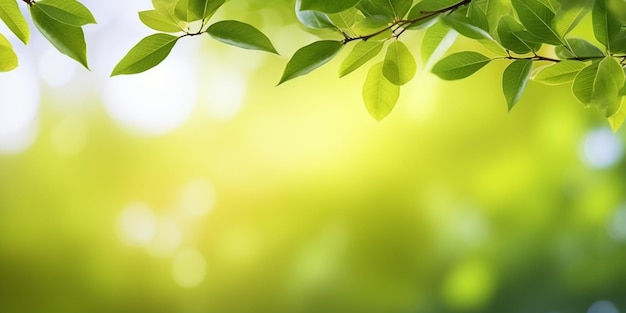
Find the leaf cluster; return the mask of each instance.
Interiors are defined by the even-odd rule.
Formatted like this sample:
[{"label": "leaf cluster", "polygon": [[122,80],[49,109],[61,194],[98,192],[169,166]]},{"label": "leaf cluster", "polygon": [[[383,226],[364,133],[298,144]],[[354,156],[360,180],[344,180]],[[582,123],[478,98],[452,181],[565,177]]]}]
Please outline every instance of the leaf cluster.
[{"label": "leaf cluster", "polygon": [[[295,0],[295,15],[304,27],[313,30],[325,30],[329,37],[311,43],[297,50],[288,61],[278,84],[306,75],[337,57],[343,49],[350,49],[339,66],[338,77],[343,77],[370,63],[362,91],[363,100],[370,115],[379,122],[391,113],[400,95],[400,89],[414,78],[418,70],[418,64],[413,51],[400,39],[407,32],[423,32],[420,50],[420,62],[443,80],[465,79],[491,63],[504,63],[501,88],[508,110],[513,109],[523,96],[530,80],[550,85],[570,84],[573,95],[586,107],[594,107],[604,114],[614,130],[618,129],[626,117],[623,99],[626,94],[626,2],[617,0]],[[277,53],[269,38],[252,25],[234,20],[212,22],[211,18],[228,0],[152,0],[153,9],[139,12],[138,17],[143,24],[157,32],[142,39],[122,58],[112,71],[111,76],[140,73],[157,65],[165,59],[179,40],[205,34],[220,42],[246,49]],[[82,26],[96,22],[88,9],[76,0],[22,0],[29,8],[31,17],[38,30],[60,51],[87,67],[86,48]],[[15,0],[0,0],[0,18],[17,38],[26,44],[30,37],[28,25]],[[9,71],[17,66],[17,57],[8,39],[0,33],[0,71]],[[482,44],[489,53],[467,50],[450,54],[446,53],[460,35]],[[581,38],[570,35],[586,17],[591,19],[593,38]]]}]

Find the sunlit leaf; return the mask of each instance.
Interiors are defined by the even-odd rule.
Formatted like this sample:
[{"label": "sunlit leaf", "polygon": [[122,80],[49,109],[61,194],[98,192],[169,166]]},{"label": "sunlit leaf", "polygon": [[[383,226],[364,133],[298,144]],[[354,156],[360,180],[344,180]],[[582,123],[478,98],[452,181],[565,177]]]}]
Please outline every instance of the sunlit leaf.
[{"label": "sunlit leaf", "polygon": [[383,73],[390,82],[397,85],[403,85],[410,81],[415,75],[417,70],[417,66],[414,57],[406,46],[400,41],[397,40],[388,46],[383,65]]},{"label": "sunlit leaf", "polygon": [[517,13],[520,20],[529,32],[545,43],[556,45],[561,44],[561,38],[552,26],[552,22],[555,16],[554,12],[544,4],[537,0],[510,0]]},{"label": "sunlit leaf", "polygon": [[358,10],[354,8],[350,8],[346,10],[338,13],[327,14],[332,23],[339,29],[346,33],[352,33],[352,26],[356,23],[357,19]]},{"label": "sunlit leaf", "polygon": [[92,23],[96,23],[96,21],[89,9],[79,2],[74,0],[41,0],[35,4],[40,8],[42,12],[48,15],[59,22],[72,26],[77,27]]},{"label": "sunlit leaf", "polygon": [[341,41],[325,40],[312,43],[297,50],[287,64],[282,76],[278,84],[279,85],[287,81],[306,74],[330,61],[341,49],[343,45]]},{"label": "sunlit leaf", "polygon": [[445,24],[441,23],[437,23],[427,29],[422,40],[421,53],[422,62],[428,66],[431,62],[428,61],[432,59],[436,60],[442,57],[454,42],[456,39],[458,33]]},{"label": "sunlit leaf", "polygon": [[618,110],[621,103],[621,96],[619,96],[619,92],[624,83],[624,71],[618,61],[611,57],[606,57],[600,61],[594,62],[579,72],[575,78],[572,86],[572,90],[577,99],[586,106],[596,107],[602,111],[608,117],[614,114]]},{"label": "sunlit leaf", "polygon": [[278,54],[276,50],[269,39],[261,31],[250,25],[242,22],[231,20],[213,23],[207,30],[207,34],[208,34],[217,40],[231,45],[246,49],[259,50]]},{"label": "sunlit leaf", "polygon": [[207,19],[211,17],[227,0],[188,0],[188,9],[194,17],[195,16],[201,19]]},{"label": "sunlit leaf", "polygon": [[88,65],[86,51],[86,45],[83,32],[81,28],[68,25],[60,22],[44,13],[38,5],[34,5],[30,7],[31,16],[37,28],[44,36],[51,43],[62,53],[72,58],[80,63],[87,69]]},{"label": "sunlit leaf", "polygon": [[326,13],[335,13],[343,11],[353,7],[361,0],[343,0],[339,1],[335,0],[301,0],[301,10],[309,10],[318,11]]},{"label": "sunlit leaf", "polygon": [[342,77],[350,73],[355,70],[380,53],[384,45],[384,41],[371,41],[361,41],[356,44],[348,56],[344,60],[341,65],[339,71],[339,77]]},{"label": "sunlit leaf", "polygon": [[484,30],[488,32],[490,31],[488,18],[485,10],[487,9],[488,1],[476,1],[472,1],[469,6],[468,11],[468,17],[471,22],[471,24]]},{"label": "sunlit leaf", "polygon": [[12,47],[12,46],[8,40],[4,35],[0,34],[0,72],[10,71],[16,68],[18,64],[18,59]]},{"label": "sunlit leaf", "polygon": [[563,1],[561,8],[558,10],[553,23],[557,33],[564,37],[567,34],[577,26],[580,22],[591,10],[593,6],[595,0],[579,0],[577,1]]},{"label": "sunlit leaf", "polygon": [[497,31],[500,42],[505,48],[519,54],[523,54],[538,50],[540,48],[541,44],[525,41],[522,34],[526,32],[523,26],[518,23],[513,17],[508,15],[502,17],[497,27]]},{"label": "sunlit leaf", "polygon": [[619,129],[623,124],[624,120],[626,120],[626,108],[624,104],[624,97],[622,97],[619,109],[612,115],[608,117],[608,121],[610,125],[613,132],[617,132]]},{"label": "sunlit leaf", "polygon": [[465,78],[473,74],[491,61],[491,59],[477,52],[469,51],[465,51],[452,54],[442,59],[432,67],[432,72],[444,80],[455,80]]},{"label": "sunlit leaf", "polygon": [[458,0],[424,0],[422,1],[417,3],[414,8],[418,11],[426,12],[430,12],[439,10],[450,7],[456,5],[461,2]]},{"label": "sunlit leaf", "polygon": [[595,4],[592,11],[592,21],[595,38],[606,47],[608,51],[613,51],[612,45],[620,32],[621,28],[621,24],[606,7],[606,0],[596,0]]},{"label": "sunlit leaf", "polygon": [[165,32],[179,32],[183,30],[170,17],[162,15],[159,11],[153,10],[149,10],[147,11],[142,11],[138,13],[139,17],[143,24],[155,30]]},{"label": "sunlit leaf", "polygon": [[568,47],[562,46],[558,46],[555,48],[555,52],[561,59],[576,58],[584,59],[591,58],[600,58],[605,56],[604,52],[598,47],[592,43],[584,39],[580,38],[573,37],[571,38],[567,38]]},{"label": "sunlit leaf", "polygon": [[367,16],[383,16],[391,20],[395,18],[399,19],[404,17],[410,9],[413,1],[411,0],[360,0],[359,7],[363,13]]},{"label": "sunlit leaf", "polygon": [[549,85],[557,85],[573,81],[576,76],[581,70],[587,66],[584,62],[573,60],[565,60],[542,68],[535,76],[532,80]]},{"label": "sunlit leaf", "polygon": [[532,68],[532,61],[527,59],[518,59],[511,63],[505,70],[503,74],[502,84],[503,90],[508,106],[509,112],[519,100],[525,89],[529,80]]},{"label": "sunlit leaf", "polygon": [[383,62],[373,65],[368,72],[362,91],[363,100],[368,111],[371,116],[378,121],[380,121],[386,117],[393,109],[399,97],[400,90],[399,86],[388,81],[383,73]]},{"label": "sunlit leaf", "polygon": [[301,0],[296,0],[296,15],[298,19],[301,23],[309,28],[316,29],[320,29],[329,28],[331,29],[336,28],[330,19],[327,14],[321,12],[308,10],[301,10]]},{"label": "sunlit leaf", "polygon": [[487,32],[481,28],[477,26],[471,24],[471,20],[464,16],[447,16],[441,20],[450,26],[460,34],[466,37],[473,39],[486,39],[493,40],[492,36]]},{"label": "sunlit leaf", "polygon": [[169,54],[179,38],[179,37],[167,34],[160,33],[145,37],[130,50],[115,67],[111,75],[114,76],[124,74],[133,74],[143,72],[161,63]]},{"label": "sunlit leaf", "polygon": [[29,29],[28,25],[17,4],[16,0],[0,0],[0,18],[7,26],[24,44],[28,43],[30,35]]}]

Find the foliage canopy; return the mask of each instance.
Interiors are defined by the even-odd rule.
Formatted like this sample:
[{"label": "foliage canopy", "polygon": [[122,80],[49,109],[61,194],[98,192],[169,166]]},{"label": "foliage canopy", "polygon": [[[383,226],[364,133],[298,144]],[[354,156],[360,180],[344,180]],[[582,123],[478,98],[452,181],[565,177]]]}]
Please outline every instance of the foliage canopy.
[{"label": "foliage canopy", "polygon": [[[311,43],[297,50],[287,63],[278,85],[307,74],[332,60],[343,49],[352,49],[339,67],[339,77],[347,75],[375,58],[380,59],[368,70],[362,92],[363,99],[370,116],[380,121],[392,111],[399,96],[401,86],[407,84],[417,73],[417,65],[413,53],[400,39],[406,31],[423,31],[421,58],[427,64],[433,63],[432,72],[443,80],[456,80],[466,78],[493,62],[508,62],[502,77],[502,91],[509,110],[519,101],[531,79],[548,85],[571,84],[573,94],[584,106],[597,108],[608,120],[615,132],[626,118],[626,108],[622,105],[626,90],[626,2],[617,0],[341,0],[295,0],[295,15],[306,28],[327,30],[334,36]],[[254,26],[240,21],[230,20],[213,22],[211,18],[228,0],[152,0],[153,10],[138,12],[140,22],[158,32],[143,39],[133,47],[113,69],[111,76],[140,73],[156,66],[167,57],[180,38],[205,34],[221,42],[242,48],[278,54],[269,38]],[[29,6],[31,17],[37,29],[58,50],[88,68],[87,51],[82,27],[96,21],[89,9],[76,0],[21,0]],[[0,0],[0,18],[17,38],[26,45],[30,39],[30,30],[16,0]],[[18,66],[18,58],[6,37],[0,33],[0,71],[9,71]],[[489,54],[476,51],[463,51],[444,55],[459,34],[484,45]],[[592,21],[593,38],[581,38],[569,35],[589,15]]]}]

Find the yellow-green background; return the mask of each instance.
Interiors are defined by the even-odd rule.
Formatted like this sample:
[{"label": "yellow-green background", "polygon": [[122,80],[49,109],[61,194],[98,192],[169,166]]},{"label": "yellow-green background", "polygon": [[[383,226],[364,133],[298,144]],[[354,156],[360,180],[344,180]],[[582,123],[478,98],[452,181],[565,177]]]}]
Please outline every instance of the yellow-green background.
[{"label": "yellow-green background", "polygon": [[[507,61],[494,62],[467,80],[444,82],[424,70],[402,90],[400,101],[390,116],[379,124],[369,117],[360,96],[366,68],[338,80],[337,69],[347,49],[326,67],[275,88],[287,59],[298,47],[317,39],[296,24],[288,1],[251,2],[232,0],[215,19],[239,19],[265,30],[283,56],[276,56],[229,47],[208,38],[185,38],[162,66],[181,61],[193,70],[168,80],[197,85],[201,95],[210,83],[235,71],[245,78],[242,108],[232,118],[218,119],[207,109],[215,98],[200,95],[187,119],[168,130],[148,134],[112,117],[104,99],[108,84],[119,78],[107,78],[115,62],[149,30],[140,25],[135,11],[149,8],[149,0],[138,3],[85,1],[101,24],[85,27],[93,72],[77,68],[68,83],[55,87],[40,79],[29,86],[9,84],[18,72],[3,73],[3,90],[19,88],[20,93],[39,91],[41,100],[34,121],[34,143],[22,151],[0,153],[0,312],[429,312],[573,312],[608,313],[626,312],[626,204],[624,172],[626,165],[621,158],[623,130],[612,136],[600,114],[577,103],[567,86],[545,86],[533,82],[510,114],[501,91],[501,75]],[[30,46],[17,48],[20,52],[20,68],[36,74],[47,70],[40,54],[49,47],[36,32]],[[402,37],[418,58],[420,32]],[[617,156],[605,167],[594,166],[593,155]],[[452,50],[481,48],[461,38]],[[20,106],[21,102],[0,96],[4,109]],[[147,72],[131,79],[162,79]],[[180,274],[192,280],[192,287],[180,282]],[[141,213],[125,225],[128,212]],[[193,214],[193,206],[209,213]],[[133,242],[133,234],[144,239]]]}]

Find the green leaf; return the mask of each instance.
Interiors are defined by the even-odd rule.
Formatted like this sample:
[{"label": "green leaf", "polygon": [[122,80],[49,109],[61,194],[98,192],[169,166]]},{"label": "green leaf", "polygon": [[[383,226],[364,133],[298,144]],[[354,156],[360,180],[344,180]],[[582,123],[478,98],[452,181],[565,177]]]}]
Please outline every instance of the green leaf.
[{"label": "green leaf", "polygon": [[352,34],[352,26],[356,23],[357,19],[358,10],[354,8],[349,9],[338,13],[329,14],[328,16],[333,24],[339,29],[345,33]]},{"label": "green leaf", "polygon": [[511,13],[511,8],[509,3],[504,0],[487,0],[486,9],[486,14],[490,27],[490,31],[495,34],[499,23],[499,22],[502,17],[509,16]]},{"label": "green leaf", "polygon": [[542,42],[554,45],[562,44],[561,38],[552,26],[552,22],[556,14],[550,8],[546,6],[538,0],[510,0],[517,13],[520,20],[530,33],[539,38]]},{"label": "green leaf", "polygon": [[420,11],[426,12],[430,12],[439,10],[450,7],[459,3],[461,1],[457,0],[424,0],[422,1],[417,3],[414,9]]},{"label": "green leaf", "polygon": [[592,21],[594,34],[597,40],[605,46],[608,51],[613,51],[612,46],[621,29],[621,24],[606,7],[606,0],[596,0],[595,4],[592,11]]},{"label": "green leaf", "polygon": [[301,5],[301,10],[309,10],[318,11],[326,13],[335,13],[343,11],[353,7],[361,0],[340,0],[342,1],[334,0],[302,0]]},{"label": "green leaf", "polygon": [[200,19],[207,19],[211,17],[227,0],[188,0],[188,9],[191,13],[192,16],[196,16]]},{"label": "green leaf", "polygon": [[487,32],[479,27],[471,24],[471,20],[467,17],[463,16],[450,15],[443,18],[442,22],[443,21],[454,29],[460,34],[466,37],[473,39],[486,39],[493,40],[492,36]]},{"label": "green leaf", "polygon": [[554,20],[554,27],[559,35],[564,36],[576,27],[580,22],[591,10],[594,4],[594,0],[583,0],[573,1],[563,1],[561,8],[558,10]]},{"label": "green leaf", "polygon": [[179,32],[183,30],[177,23],[168,16],[164,16],[161,12],[154,10],[150,10],[146,11],[142,11],[138,13],[139,17],[143,24],[154,30],[165,32]]},{"label": "green leaf", "polygon": [[372,117],[378,121],[380,121],[390,114],[394,107],[399,97],[400,90],[399,86],[388,81],[383,73],[383,62],[374,65],[369,70],[363,87],[362,94],[367,110]]},{"label": "green leaf", "polygon": [[450,28],[448,25],[441,23],[437,23],[427,29],[422,40],[421,53],[422,62],[429,67],[429,59],[438,59],[445,54],[445,52],[449,49],[456,39],[458,33]]},{"label": "green leaf", "polygon": [[464,51],[452,54],[442,59],[433,66],[432,72],[444,80],[455,80],[465,78],[471,75],[483,67],[491,61],[491,59],[477,52],[469,51]]},{"label": "green leaf", "polygon": [[580,38],[573,37],[566,39],[571,52],[567,47],[563,46],[558,46],[555,48],[555,52],[559,58],[566,59],[573,58],[577,58],[582,59],[604,57],[605,55],[603,51],[599,48],[590,42],[584,39]]},{"label": "green leaf", "polygon": [[161,63],[169,54],[179,38],[169,34],[158,33],[145,37],[130,50],[115,67],[112,72],[111,76],[121,75],[122,74],[133,74],[143,72]]},{"label": "green leaf", "polygon": [[206,32],[215,39],[224,43],[246,49],[259,50],[278,54],[271,42],[261,31],[250,25],[239,21],[230,20],[217,22],[208,27]]},{"label": "green leaf", "polygon": [[41,11],[57,21],[70,26],[79,27],[88,24],[96,23],[96,21],[89,9],[79,2],[74,0],[42,0],[35,3],[41,10]]},{"label": "green leaf", "polygon": [[566,60],[541,68],[540,70],[532,80],[549,85],[557,85],[573,81],[576,76],[581,70],[587,66],[584,62],[573,60]]},{"label": "green leaf", "polygon": [[608,117],[616,113],[620,106],[621,102],[621,96],[619,96],[619,92],[624,83],[624,71],[618,61],[609,56],[597,62],[594,62],[579,72],[575,78],[572,86],[572,90],[577,99],[588,107],[596,107],[604,112],[605,116]]},{"label": "green leaf", "polygon": [[608,117],[608,121],[611,127],[613,132],[617,132],[618,130],[626,119],[626,108],[623,103],[623,97],[620,102],[620,106],[616,113]]},{"label": "green leaf", "polygon": [[45,38],[50,42],[62,53],[72,58],[80,63],[86,68],[88,68],[88,64],[86,52],[86,45],[83,32],[81,28],[72,26],[59,22],[43,12],[37,4],[30,7],[31,15],[35,25]]},{"label": "green leaf", "polygon": [[511,16],[506,15],[501,18],[497,27],[497,31],[500,42],[505,48],[519,54],[524,54],[536,51],[541,47],[541,44],[527,41],[523,39],[527,33],[522,25],[520,24]]},{"label": "green leaf", "polygon": [[10,71],[16,68],[18,64],[18,60],[17,56],[14,51],[11,44],[8,40],[4,35],[0,34],[0,72],[5,72]]},{"label": "green leaf", "polygon": [[527,59],[518,59],[511,63],[505,70],[503,74],[502,85],[504,94],[507,101],[509,112],[519,100],[525,89],[529,80],[532,68],[532,61]]},{"label": "green leaf", "polygon": [[309,28],[316,29],[332,29],[336,28],[330,19],[327,14],[320,12],[308,10],[301,10],[301,0],[296,0],[296,15],[299,21],[304,25]]},{"label": "green leaf", "polygon": [[388,46],[383,65],[383,73],[390,82],[397,85],[403,85],[410,81],[415,75],[417,70],[417,66],[414,57],[406,46],[401,42],[396,40]]},{"label": "green leaf", "polygon": [[383,16],[391,20],[395,19],[400,19],[404,17],[410,9],[413,1],[411,0],[362,0],[359,4],[360,10],[367,16]]},{"label": "green leaf", "polygon": [[471,22],[471,24],[476,26],[488,32],[490,31],[488,18],[485,10],[487,9],[488,1],[476,2],[474,1],[470,3],[468,10],[468,16]]},{"label": "green leaf", "polygon": [[17,4],[16,0],[0,0],[0,18],[15,35],[25,44],[27,44],[29,40],[30,34],[28,25]]},{"label": "green leaf", "polygon": [[[360,34],[368,34],[375,33],[383,29],[388,26],[389,20],[382,16],[374,15],[376,16],[367,16],[364,18],[357,20],[355,24],[352,27],[355,33]],[[367,39],[370,40],[385,40],[391,37],[392,33],[391,29],[389,29],[377,36]]]},{"label": "green leaf", "polygon": [[279,85],[287,81],[306,74],[330,61],[341,49],[343,45],[341,41],[325,40],[312,43],[297,50],[287,64],[282,76],[278,84]]},{"label": "green leaf", "polygon": [[374,57],[379,54],[383,47],[385,41],[371,41],[361,41],[356,44],[348,56],[344,60],[341,65],[339,71],[339,77],[342,77],[350,73],[358,68]]}]

